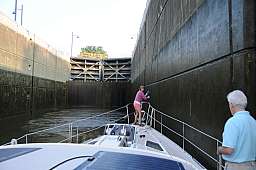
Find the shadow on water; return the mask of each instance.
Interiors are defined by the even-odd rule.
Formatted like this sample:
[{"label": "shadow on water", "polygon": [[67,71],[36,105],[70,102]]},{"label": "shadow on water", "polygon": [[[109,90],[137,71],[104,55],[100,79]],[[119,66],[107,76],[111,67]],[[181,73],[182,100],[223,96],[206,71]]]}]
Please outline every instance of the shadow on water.
[{"label": "shadow on water", "polygon": [[[17,138],[24,135],[24,134],[31,133],[46,129],[51,128],[58,126],[63,125],[63,126],[39,133],[31,135],[27,137],[28,142],[58,142],[64,140],[70,136],[69,130],[70,128],[69,123],[79,120],[88,118],[100,114],[109,110],[86,108],[82,109],[67,109],[55,112],[44,113],[37,117],[30,119],[26,117],[22,117],[5,120],[0,121],[1,132],[0,145],[9,142],[13,138]],[[92,129],[103,125],[119,118],[125,114],[118,112],[112,113],[114,114],[103,115],[93,119],[90,119],[75,123],[72,124],[72,135],[76,135],[78,133],[82,133],[78,138],[73,136],[72,141],[75,142],[81,142],[98,136],[103,133],[104,128],[100,128],[90,133],[84,133],[87,131]],[[19,141],[19,143],[25,142],[25,138]],[[63,141],[66,142],[71,142],[69,141]]]}]

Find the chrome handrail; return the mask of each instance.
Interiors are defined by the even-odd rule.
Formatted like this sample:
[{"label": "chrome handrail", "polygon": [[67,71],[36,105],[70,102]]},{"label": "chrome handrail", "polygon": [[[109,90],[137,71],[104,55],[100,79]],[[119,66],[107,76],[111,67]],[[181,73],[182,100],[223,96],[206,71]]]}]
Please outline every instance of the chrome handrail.
[{"label": "chrome handrail", "polygon": [[[185,141],[189,142],[189,143],[204,154],[211,159],[217,164],[217,168],[218,170],[222,170],[224,167],[222,164],[222,160],[220,155],[217,155],[218,159],[219,160],[216,159],[204,150],[185,137],[185,127],[188,127],[205,136],[216,142],[216,152],[219,145],[220,144],[222,144],[222,142],[216,138],[196,128],[192,126],[187,123],[180,120],[164,113],[156,109],[148,102],[142,102],[142,105],[148,104],[147,108],[148,112],[146,112],[147,116],[147,119],[150,119],[149,121],[149,125],[155,129],[156,126],[155,125],[156,121],[160,126],[160,131],[161,135],[163,133],[162,130],[163,127],[172,132],[178,136],[182,138],[182,149],[185,150]],[[179,133],[167,126],[168,125],[163,124],[163,116],[164,116],[177,122],[181,124],[182,126],[182,134]],[[156,119],[156,113],[159,113],[160,115],[160,121]],[[147,120],[146,121],[146,126],[147,124]]]},{"label": "chrome handrail", "polygon": [[106,112],[93,116],[83,119],[81,119],[71,122],[74,123],[75,123],[87,120],[101,116],[114,112],[120,110],[124,108],[126,108],[126,106],[130,104],[130,103],[126,105],[116,109]]},{"label": "chrome handrail", "polygon": [[[64,126],[68,127],[68,137],[63,140],[59,141],[60,142],[69,141],[70,139],[72,143],[72,141],[73,137],[77,137],[77,142],[78,140],[78,135],[84,134],[99,129],[99,127],[98,127],[88,130],[87,131],[82,133],[78,133],[75,135],[72,134],[73,130],[74,127],[72,126],[80,122],[84,121],[105,115],[107,115],[123,109],[126,108],[126,115],[119,119],[118,119],[111,121],[111,123],[119,121],[125,118],[129,117],[128,108],[131,103],[130,103],[126,105],[113,110],[102,113],[94,116],[88,117],[84,119],[80,119],[69,123],[67,123],[60,125],[49,128],[48,128],[34,132],[28,133],[16,139],[13,139],[17,141],[17,144],[20,140],[24,140],[25,138],[25,142],[26,144],[30,142],[28,142],[28,137],[34,135],[39,134],[43,132],[47,132],[55,129],[59,129],[60,127],[62,130]],[[2,145],[3,146],[10,145],[13,143],[9,142]],[[101,126],[100,127],[104,127],[105,125]],[[78,131],[78,127],[77,125],[77,129]]]},{"label": "chrome handrail", "polygon": [[[156,109],[148,102],[142,102],[143,108],[146,103],[147,107],[147,110],[143,116],[146,120],[146,125],[148,125],[154,128],[156,128],[156,123],[160,124],[160,132],[162,135],[163,131],[163,127],[169,131],[173,132],[173,133],[182,138],[182,147],[184,151],[185,149],[185,141],[189,142],[189,143],[197,149],[218,164],[217,165],[218,170],[223,170],[221,169],[225,167],[222,164],[222,160],[220,155],[217,156],[218,160],[216,159],[204,150],[199,147],[195,144],[185,137],[185,127],[187,127],[207,137],[216,142],[216,151],[219,145],[223,143],[222,142],[216,138],[192,126],[187,123],[180,120],[164,113]],[[106,112],[93,116],[87,118],[74,121],[73,122],[64,124],[50,128],[44,129],[39,131],[26,134],[16,139],[18,141],[22,139],[25,139],[25,143],[28,143],[28,137],[32,135],[40,133],[59,128],[64,128],[62,127],[68,126],[68,130],[69,136],[63,140],[59,141],[59,143],[70,141],[72,142],[72,138],[76,138],[76,142],[78,143],[78,139],[79,135],[86,134],[101,128],[105,126],[106,125],[99,126],[81,133],[80,134],[78,130],[79,126],[74,127],[73,125],[79,122],[80,122],[101,116],[106,115],[125,108],[126,110],[126,115],[122,117],[119,119],[111,121],[110,123],[114,123],[123,119],[127,119],[128,123],[130,123],[129,115],[130,116],[129,110],[129,106],[132,106],[132,103],[130,103],[126,105],[116,109]],[[179,133],[174,130],[163,123],[164,116],[165,117],[171,119],[181,124],[182,126],[182,134]],[[160,114],[160,120],[157,120],[156,115],[157,113]],[[76,133],[74,136],[72,133],[74,128],[76,128]],[[11,144],[13,143],[9,142],[1,146],[3,146]]]},{"label": "chrome handrail", "polygon": [[[100,126],[97,127],[86,131],[81,133],[78,133],[75,135],[70,136],[70,137],[58,142],[58,143],[62,143],[62,142],[70,140],[75,137],[77,138],[79,135],[86,134],[90,132],[92,132],[99,129],[103,127],[105,127],[105,123],[104,125]],[[113,123],[117,122],[125,118],[127,118],[127,114],[126,116],[124,116],[119,119],[109,122],[110,124]],[[77,142],[78,144],[78,139]]]}]

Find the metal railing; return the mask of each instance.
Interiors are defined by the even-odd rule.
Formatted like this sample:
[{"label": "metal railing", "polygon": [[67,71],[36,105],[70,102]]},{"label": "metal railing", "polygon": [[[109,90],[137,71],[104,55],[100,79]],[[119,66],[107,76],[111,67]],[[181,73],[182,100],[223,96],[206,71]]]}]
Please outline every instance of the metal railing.
[{"label": "metal railing", "polygon": [[[168,129],[166,130],[170,131],[179,137],[182,138],[182,149],[185,150],[185,141],[189,143],[194,147],[205,155],[216,163],[216,166],[218,170],[222,170],[224,167],[222,163],[222,160],[221,155],[217,155],[217,148],[223,143],[216,138],[192,126],[187,123],[180,120],[164,113],[154,108],[150,103],[145,102],[141,104],[143,105],[147,105],[147,109],[146,107],[147,112],[143,116],[146,121],[145,123],[150,126],[157,130],[156,128],[156,124],[157,122],[160,126],[160,130],[158,130],[162,135],[163,133],[163,128]],[[208,138],[214,142],[216,143],[216,155],[217,159],[212,156],[206,151],[202,149],[185,136],[185,129],[187,129],[187,128],[191,129],[197,133],[198,133]],[[169,119],[173,120],[178,123],[182,126],[182,133],[179,133],[171,128],[164,124],[163,123],[163,119]],[[160,118],[158,120],[156,117],[157,113],[158,114]]]},{"label": "metal railing", "polygon": [[[44,132],[48,132],[52,130],[67,128],[68,136],[64,139],[57,142],[61,143],[66,142],[72,143],[70,142],[79,143],[79,137],[86,134],[93,132],[102,128],[108,123],[114,123],[123,120],[127,120],[128,124],[130,123],[129,115],[135,112],[129,112],[129,106],[132,107],[132,103],[130,103],[122,107],[103,113],[94,116],[64,124],[50,128],[45,129],[38,131],[26,134],[16,139],[14,143],[20,143],[19,141],[23,140],[25,144],[29,143],[29,138],[33,135],[37,135]],[[182,138],[182,149],[185,150],[185,142],[187,142],[202,153],[215,162],[218,170],[222,170],[224,167],[222,163],[221,155],[217,155],[218,160],[212,156],[206,151],[202,149],[197,145],[192,142],[191,140],[186,137],[185,133],[187,128],[191,129],[195,132],[200,134],[208,138],[216,143],[216,152],[218,147],[222,144],[218,139],[202,131],[201,131],[185,122],[164,113],[154,108],[151,104],[147,102],[143,102],[142,104],[146,114],[141,118],[145,120],[145,124],[150,126],[157,130],[163,135],[163,129],[166,129],[181,138]],[[86,121],[97,118],[103,116],[109,116],[114,113],[125,109],[124,116],[118,118],[114,120],[106,122],[104,124],[88,130],[84,131],[80,129],[79,123],[86,123]],[[163,123],[163,120],[168,120],[166,119],[171,119],[178,123],[182,126],[182,132],[180,133],[169,127]],[[160,125],[160,130],[156,129],[156,123]],[[12,141],[3,145],[9,145],[13,143]],[[158,113],[158,119],[157,115]]]},{"label": "metal railing", "polygon": [[[16,139],[12,139],[12,141],[4,144],[3,146],[13,144],[25,144],[32,143],[34,142],[30,142],[33,136],[37,136],[36,137],[40,136],[40,134],[52,133],[56,133],[59,129],[62,133],[65,132],[68,134],[64,139],[58,141],[54,141],[54,142],[61,143],[65,142],[72,143],[79,143],[79,137],[88,133],[93,132],[102,128],[108,123],[114,123],[119,122],[119,121],[128,119],[128,123],[129,122],[128,109],[129,104],[125,105],[125,106],[106,112],[82,119],[81,119],[68,123],[45,129],[34,132],[28,133]],[[107,121],[103,122],[98,122],[102,124],[88,130],[89,129],[85,130],[84,129],[83,125],[88,124],[88,121],[96,120],[97,122],[97,118],[103,117],[107,118]],[[110,120],[110,116],[114,116],[119,117],[113,120]],[[120,117],[120,111],[124,111],[122,112],[124,116]]]}]

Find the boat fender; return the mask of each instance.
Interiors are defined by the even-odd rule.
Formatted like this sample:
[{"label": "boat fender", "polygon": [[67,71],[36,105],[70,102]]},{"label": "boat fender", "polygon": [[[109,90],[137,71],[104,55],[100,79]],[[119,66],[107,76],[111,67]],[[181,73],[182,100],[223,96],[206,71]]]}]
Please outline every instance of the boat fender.
[{"label": "boat fender", "polygon": [[12,139],[11,141],[11,145],[16,145],[17,144],[17,140],[16,139]]}]

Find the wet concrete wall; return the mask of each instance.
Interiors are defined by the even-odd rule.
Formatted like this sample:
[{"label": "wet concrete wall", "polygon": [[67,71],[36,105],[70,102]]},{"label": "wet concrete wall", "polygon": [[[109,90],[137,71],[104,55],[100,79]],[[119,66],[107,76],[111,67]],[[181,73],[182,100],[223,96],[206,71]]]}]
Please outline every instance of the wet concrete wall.
[{"label": "wet concrete wall", "polygon": [[107,108],[111,108],[123,106],[127,104],[130,93],[130,82],[87,82],[72,81],[68,82],[68,103],[69,107],[86,107]]},{"label": "wet concrete wall", "polygon": [[[142,24],[139,37],[132,61],[132,83],[133,93],[140,84],[145,84],[147,88],[151,91],[151,102],[156,108],[189,124],[221,140],[224,123],[231,116],[228,109],[226,98],[227,93],[234,89],[241,89],[247,94],[249,103],[248,110],[254,113],[256,112],[256,52],[255,47],[256,31],[256,2],[252,0],[156,0],[150,2]],[[185,129],[186,136],[202,148],[208,150],[213,157],[216,157],[216,143],[205,138],[188,129]],[[215,169],[216,164],[199,151],[196,151],[186,142],[186,149],[193,155],[206,165],[210,169]],[[175,128],[180,131],[180,127],[173,122],[165,120],[168,126]],[[168,136],[181,144],[181,140],[176,138],[169,131],[163,132]]]},{"label": "wet concrete wall", "polygon": [[0,119],[12,117],[33,115],[41,112],[55,109],[59,107],[64,107],[66,104],[66,81],[68,80],[69,72],[69,62],[63,54],[55,49],[27,30],[13,22],[7,17],[0,13]]}]

